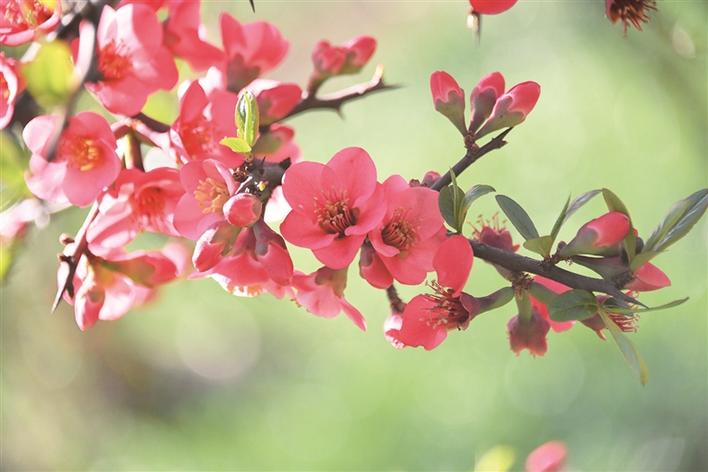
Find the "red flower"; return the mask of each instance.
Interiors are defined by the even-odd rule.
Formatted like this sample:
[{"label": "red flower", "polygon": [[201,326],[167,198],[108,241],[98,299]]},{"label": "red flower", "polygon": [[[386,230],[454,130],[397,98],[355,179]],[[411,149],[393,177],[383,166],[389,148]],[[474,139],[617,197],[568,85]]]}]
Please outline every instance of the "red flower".
[{"label": "red flower", "polygon": [[546,336],[550,328],[550,323],[533,308],[530,318],[525,318],[520,315],[516,315],[508,322],[507,327],[511,349],[517,356],[522,350],[527,349],[535,356],[543,356],[547,350]]},{"label": "red flower", "polygon": [[392,314],[386,324],[385,336],[396,348],[421,346],[431,351],[446,339],[448,330],[455,329],[466,329],[473,317],[478,313],[476,300],[462,291],[473,265],[474,256],[471,246],[465,237],[457,235],[447,238],[440,246],[433,262],[438,279],[430,284],[434,291],[433,295],[419,295],[410,300],[402,314]]},{"label": "red flower", "polygon": [[[530,298],[533,309],[544,319],[549,323],[551,328],[556,332],[562,332],[571,328],[575,322],[572,321],[560,322],[552,320],[547,306],[537,298],[531,296]],[[538,275],[533,277],[533,281],[543,286],[555,294],[560,294],[572,289],[556,281]]]},{"label": "red flower", "polygon": [[514,244],[510,232],[500,222],[497,213],[491,219],[486,221],[480,216],[478,223],[479,227],[473,226],[474,231],[473,235],[475,240],[490,246],[509,252],[515,252],[519,249],[519,244]]},{"label": "red flower", "polygon": [[92,203],[104,188],[113,183],[120,171],[121,163],[115,151],[116,142],[108,122],[101,116],[92,112],[81,112],[71,117],[57,144],[55,159],[51,162],[46,160],[53,137],[59,125],[59,117],[46,115],[37,117],[28,123],[23,132],[23,137],[32,154],[30,161],[30,172],[26,178],[29,189],[39,198],[56,202],[68,202],[77,206],[86,206]]},{"label": "red flower", "polygon": [[302,91],[297,84],[280,83],[276,81],[263,79],[257,79],[248,86],[249,90],[255,94],[258,103],[260,120],[261,125],[268,125],[285,117],[301,100]]},{"label": "red flower", "polygon": [[565,257],[580,254],[601,254],[609,248],[615,247],[622,242],[629,232],[630,228],[630,221],[627,215],[620,212],[613,211],[592,220],[581,227],[574,238],[565,246],[558,253]]},{"label": "red flower", "polygon": [[4,0],[0,9],[0,44],[8,46],[17,46],[32,41],[41,34],[49,33],[57,27],[61,18],[61,1],[23,0]]},{"label": "red flower", "polygon": [[464,113],[465,105],[464,91],[462,89],[452,76],[443,71],[435,71],[430,78],[430,87],[434,103],[435,109],[439,112],[444,115],[464,134],[467,130]]},{"label": "red flower", "polygon": [[289,43],[282,36],[278,29],[270,23],[264,22],[256,22],[243,25],[227,13],[223,13],[220,18],[222,43],[226,56],[226,62],[219,67],[219,72],[223,75],[222,81],[230,92],[237,93],[255,79],[276,67],[285,57],[289,48]]},{"label": "red flower", "polygon": [[200,0],[194,0],[186,1],[182,0],[170,0],[168,4],[169,15],[163,24],[164,34],[163,44],[176,56],[185,59],[194,71],[203,71],[214,65],[221,63],[224,59],[224,52],[206,41],[206,29],[200,19]]},{"label": "red flower", "polygon": [[527,458],[525,466],[527,472],[559,472],[564,469],[567,453],[565,444],[559,441],[552,441],[544,444],[533,450]]},{"label": "red flower", "polygon": [[533,110],[540,96],[540,85],[532,81],[528,81],[516,85],[498,98],[495,104],[490,117],[479,130],[476,134],[476,137],[480,137],[499,129],[511,127],[515,126],[523,122],[528,114]]},{"label": "red flower", "polygon": [[312,54],[312,59],[315,70],[311,79],[311,83],[318,83],[330,77],[338,75],[353,74],[359,72],[367,63],[374,53],[376,48],[376,40],[368,36],[361,36],[353,39],[341,46],[335,46],[327,41],[323,40],[317,43]]},{"label": "red flower", "polygon": [[323,267],[308,275],[298,273],[294,275],[292,285],[296,289],[295,298],[296,302],[312,314],[327,318],[333,318],[343,311],[352,322],[364,332],[366,328],[366,322],[362,314],[344,298],[344,291],[346,287],[347,275],[347,270],[334,270],[327,267]]},{"label": "red flower", "polygon": [[234,94],[215,88],[211,89],[207,95],[198,81],[192,81],[180,97],[180,114],[173,124],[170,131],[170,138],[182,161],[187,162],[195,160],[216,159],[232,169],[243,163],[243,156],[232,151],[219,143],[224,137],[236,135],[236,127],[234,121],[234,116],[237,98]]},{"label": "red flower", "polygon": [[238,193],[230,198],[223,207],[224,214],[227,221],[231,224],[238,227],[247,227],[252,225],[260,218],[263,209],[263,205],[259,198],[254,195],[247,193]]},{"label": "red flower", "polygon": [[[129,116],[139,113],[150,94],[160,89],[169,90],[177,83],[178,72],[171,54],[162,44],[162,29],[153,10],[146,6],[138,4],[129,4],[114,11],[109,5],[103,8],[96,35],[98,62],[97,66],[101,77],[96,83],[87,83],[87,88],[94,93],[105,108],[114,113]],[[80,41],[90,40],[83,35]]]},{"label": "red flower", "polygon": [[117,180],[99,200],[99,213],[89,228],[88,239],[92,253],[102,252],[102,248],[122,248],[133,240],[139,232],[148,231],[173,236],[179,236],[173,222],[177,203],[184,193],[179,177],[179,172],[175,169],[162,167],[147,172],[131,169],[123,170]]},{"label": "red flower", "polygon": [[475,12],[481,14],[495,15],[503,12],[511,8],[516,4],[517,0],[470,0],[470,4],[474,13]]},{"label": "red flower", "polygon": [[292,209],[281,226],[281,231],[286,240],[298,246],[311,249],[318,260],[332,269],[342,269],[350,264],[364,241],[368,232],[374,229],[381,221],[386,210],[383,195],[383,188],[376,182],[376,168],[369,155],[362,148],[347,148],[337,153],[326,165],[313,162],[301,162],[290,167],[284,177],[283,192]]},{"label": "red flower", "polygon": [[4,54],[0,51],[0,130],[5,128],[9,124],[12,119],[16,100],[18,96],[22,91],[24,87],[19,71],[19,64],[14,58],[6,58]]},{"label": "red flower", "polygon": [[424,281],[427,273],[433,269],[433,259],[439,246],[445,238],[445,231],[443,227],[443,220],[438,207],[438,193],[425,187],[412,187],[400,176],[396,175],[387,179],[383,184],[387,208],[383,219],[379,225],[368,234],[369,241],[383,264],[394,279],[404,284],[417,285]]}]

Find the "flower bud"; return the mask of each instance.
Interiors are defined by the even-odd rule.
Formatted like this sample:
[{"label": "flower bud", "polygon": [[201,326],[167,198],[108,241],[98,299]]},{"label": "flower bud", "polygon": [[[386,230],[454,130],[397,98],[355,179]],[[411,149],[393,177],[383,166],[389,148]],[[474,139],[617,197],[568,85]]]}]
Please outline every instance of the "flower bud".
[{"label": "flower bud", "polygon": [[327,41],[320,41],[315,47],[312,54],[312,60],[315,68],[315,72],[311,81],[314,83],[320,82],[329,77],[337,75],[353,74],[359,72],[367,63],[376,50],[376,40],[368,36],[362,36],[353,39],[342,46],[334,46]]},{"label": "flower bud", "polygon": [[651,291],[660,289],[671,285],[671,282],[665,273],[651,263],[647,262],[634,271],[634,279],[629,283],[625,285],[624,289],[635,291]]},{"label": "flower bud", "polygon": [[458,129],[463,135],[467,131],[465,123],[464,113],[465,105],[464,92],[452,76],[443,71],[436,71],[430,75],[430,87],[434,103],[435,109],[449,119]]},{"label": "flower bud", "polygon": [[515,126],[523,122],[528,114],[533,110],[539,98],[541,89],[539,84],[535,82],[529,81],[516,85],[497,100],[490,118],[479,131],[475,137],[480,137],[497,130]]},{"label": "flower bud", "polygon": [[514,316],[507,324],[510,346],[513,352],[518,355],[522,350],[527,349],[535,356],[543,356],[547,350],[546,336],[550,328],[550,324],[533,309],[531,316],[527,319],[519,315]]},{"label": "flower bud", "polygon": [[471,93],[470,99],[472,110],[472,117],[469,131],[473,132],[477,130],[490,115],[498,98],[504,94],[505,82],[503,75],[498,72],[493,72],[480,80]]},{"label": "flower bud", "polygon": [[492,15],[501,13],[511,8],[516,4],[517,0],[470,0],[470,4],[474,13]]},{"label": "flower bud", "polygon": [[241,229],[222,222],[213,225],[203,232],[196,242],[192,258],[192,262],[195,268],[201,272],[206,271],[214,267],[218,262],[222,260],[223,256],[230,251]]},{"label": "flower bud", "polygon": [[629,232],[630,228],[630,222],[628,216],[620,212],[613,211],[608,213],[589,222],[582,226],[578,231],[574,239],[560,250],[559,254],[564,257],[568,257],[578,254],[602,254],[608,249],[615,247],[622,242]]},{"label": "flower bud", "polygon": [[223,208],[224,215],[227,221],[231,224],[238,227],[248,227],[254,224],[260,218],[263,207],[262,203],[259,198],[252,194],[248,193],[239,193],[228,199]]}]

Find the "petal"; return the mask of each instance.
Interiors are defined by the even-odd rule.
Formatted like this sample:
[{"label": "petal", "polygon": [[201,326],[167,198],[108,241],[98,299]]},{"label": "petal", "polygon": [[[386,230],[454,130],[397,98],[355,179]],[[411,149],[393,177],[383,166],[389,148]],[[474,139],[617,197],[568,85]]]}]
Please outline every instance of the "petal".
[{"label": "petal", "polygon": [[452,288],[456,295],[460,293],[468,278],[473,264],[474,256],[473,251],[469,243],[465,237],[459,235],[455,235],[448,238],[443,242],[437,252],[433,261],[433,265],[437,274],[437,279],[439,284],[445,287]]},{"label": "petal", "polygon": [[365,238],[365,235],[347,236],[333,240],[329,246],[313,250],[315,257],[326,266],[332,269],[342,269],[348,266],[354,259]]},{"label": "petal", "polygon": [[377,174],[375,164],[369,155],[364,149],[356,147],[350,147],[342,150],[335,154],[327,164],[336,174],[336,181],[339,187],[347,191],[351,204],[355,207],[362,206],[377,188]]},{"label": "petal", "polygon": [[405,310],[400,316],[400,328],[391,327],[384,333],[396,347],[406,346],[413,347],[423,347],[427,350],[432,350],[443,342],[447,336],[447,330],[444,324],[434,322],[431,318],[434,314],[434,302],[424,295],[418,295],[412,299],[406,306]]},{"label": "petal", "polygon": [[280,231],[285,239],[294,245],[311,249],[319,249],[328,246],[338,235],[326,233],[316,224],[295,212],[291,211],[280,226]]}]

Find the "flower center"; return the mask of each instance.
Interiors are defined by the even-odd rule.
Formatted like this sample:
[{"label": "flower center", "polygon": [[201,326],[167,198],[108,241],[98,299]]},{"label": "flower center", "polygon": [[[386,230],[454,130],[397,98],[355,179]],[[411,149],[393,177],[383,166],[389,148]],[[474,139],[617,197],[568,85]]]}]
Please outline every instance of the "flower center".
[{"label": "flower center", "polygon": [[655,0],[614,0],[610,3],[608,14],[613,23],[620,19],[624,24],[625,30],[630,24],[641,31],[641,23],[649,21],[648,11],[656,10],[656,5]]},{"label": "flower center", "polygon": [[94,140],[83,138],[70,138],[62,141],[61,146],[60,154],[66,157],[69,166],[80,171],[85,172],[93,169],[103,161],[103,156],[99,147]]},{"label": "flower center", "polygon": [[163,190],[157,187],[148,187],[141,191],[133,201],[133,209],[140,226],[144,227],[161,221],[165,206],[165,199]]},{"label": "flower center", "polygon": [[118,46],[113,41],[101,49],[99,55],[99,62],[98,67],[103,77],[103,80],[119,80],[129,73],[132,69],[132,64],[129,58],[120,53]]},{"label": "flower center", "polygon": [[193,194],[202,209],[203,214],[215,213],[222,210],[223,206],[229,197],[229,192],[225,182],[220,182],[208,176],[205,180],[200,180]]},{"label": "flower center", "polygon": [[637,330],[636,323],[639,317],[635,315],[625,316],[625,315],[609,313],[609,318],[624,332],[636,332]]},{"label": "flower center", "polygon": [[448,329],[465,329],[470,320],[470,314],[463,306],[459,296],[455,296],[452,289],[441,286],[436,280],[427,284],[434,292],[425,296],[430,300],[436,304],[431,310],[435,312],[435,316],[429,318],[427,322],[433,329],[444,325]]},{"label": "flower center", "polygon": [[8,23],[14,26],[23,28],[34,27],[44,22],[52,15],[52,11],[38,0],[11,0],[6,3],[3,12],[3,17]]},{"label": "flower center", "polygon": [[191,122],[180,125],[180,134],[185,151],[192,156],[208,153],[214,153],[218,151],[214,138],[214,125],[201,117]]},{"label": "flower center", "polygon": [[326,198],[324,204],[321,204],[316,210],[317,221],[321,229],[328,233],[343,236],[346,229],[347,228],[356,224],[358,210],[349,207],[348,199],[343,195]]},{"label": "flower center", "polygon": [[395,210],[391,219],[384,227],[382,233],[382,238],[385,243],[398,249],[403,251],[411,247],[417,239],[417,233],[416,228],[407,217],[407,212],[400,208]]}]

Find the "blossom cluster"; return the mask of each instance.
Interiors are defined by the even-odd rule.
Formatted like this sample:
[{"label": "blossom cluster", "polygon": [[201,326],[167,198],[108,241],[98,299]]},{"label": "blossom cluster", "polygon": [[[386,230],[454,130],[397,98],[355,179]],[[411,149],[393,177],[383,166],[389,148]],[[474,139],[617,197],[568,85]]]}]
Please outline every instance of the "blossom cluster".
[{"label": "blossom cluster", "polygon": [[[115,7],[103,6],[94,29],[85,18],[70,43],[75,69],[84,69],[85,87],[101,105],[104,112],[67,110],[34,116],[22,129],[22,138],[31,155],[25,181],[33,196],[3,213],[2,241],[17,239],[44,208],[92,207],[76,238],[65,237],[59,273],[59,295],[73,305],[77,325],[84,331],[99,320],[114,320],[153,298],[159,287],[179,277],[211,278],[233,295],[254,296],[265,293],[293,301],[313,315],[330,318],[343,313],[360,329],[366,330],[366,319],[344,295],[351,266],[375,289],[385,290],[392,306],[382,330],[392,346],[434,349],[454,330],[465,330],[477,316],[515,300],[518,312],[506,323],[511,351],[544,355],[549,331],[564,332],[580,322],[604,338],[607,330],[616,338],[636,328],[636,314],[643,308],[635,294],[669,286],[668,277],[649,261],[685,234],[706,210],[706,191],[700,191],[679,203],[646,242],[640,238],[623,203],[607,189],[593,191],[567,202],[550,235],[541,236],[524,210],[507,196],[497,195],[498,204],[524,239],[523,247],[544,257],[530,270],[510,232],[495,217],[467,231],[464,223],[473,200],[495,189],[480,184],[465,192],[457,186],[454,171],[441,175],[432,170],[419,180],[401,175],[380,176],[371,156],[359,146],[342,149],[324,163],[305,160],[295,140],[295,130],[282,122],[315,102],[319,87],[331,78],[361,72],[376,51],[376,40],[364,35],[338,46],[323,40],[312,51],[312,71],[305,86],[265,78],[286,57],[290,44],[273,24],[262,22],[242,24],[226,12],[220,16],[221,45],[209,44],[200,17],[199,1],[123,1]],[[527,119],[540,99],[541,86],[529,80],[508,88],[500,71],[483,76],[468,96],[451,74],[438,70],[429,77],[434,109],[446,116],[462,135],[466,153],[461,169],[503,144],[507,133]],[[37,0],[10,0],[0,30],[0,43],[12,46],[30,42],[58,27],[59,2],[53,12]],[[0,128],[13,124],[13,108],[25,85],[22,63],[0,55],[0,80],[3,86]],[[579,207],[601,192],[609,211],[582,225],[570,241],[554,243],[560,228]],[[475,257],[491,263],[505,280],[503,288],[482,297],[466,292]],[[149,97],[157,91],[177,89],[180,111],[172,123],[159,123],[141,113]],[[587,291],[552,278],[556,264],[568,261],[587,267],[603,278],[589,280],[608,289]],[[308,249],[320,267],[308,273],[293,267],[292,247]],[[167,242],[147,252],[128,249],[142,233],[157,233]],[[470,2],[480,14],[498,14],[517,2]],[[417,286],[428,285],[406,303],[397,296],[395,284]],[[199,77],[180,81],[176,60],[184,60]],[[87,49],[95,56],[88,67],[81,58]]]}]

